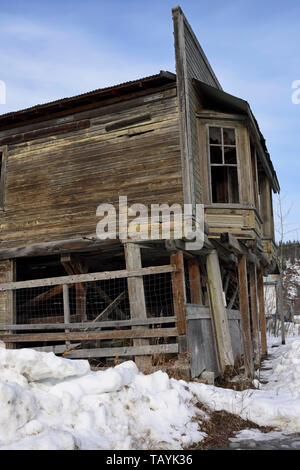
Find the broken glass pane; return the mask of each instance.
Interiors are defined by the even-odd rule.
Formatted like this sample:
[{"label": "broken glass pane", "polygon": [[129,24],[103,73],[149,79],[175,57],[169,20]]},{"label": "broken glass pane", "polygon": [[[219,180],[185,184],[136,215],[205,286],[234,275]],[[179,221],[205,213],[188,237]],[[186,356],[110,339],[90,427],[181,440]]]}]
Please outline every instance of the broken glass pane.
[{"label": "broken glass pane", "polygon": [[232,128],[225,128],[224,127],[223,132],[224,145],[235,145],[235,130]]},{"label": "broken glass pane", "polygon": [[209,140],[210,144],[217,144],[221,145],[222,141],[221,140],[221,128],[217,127],[209,127]]}]

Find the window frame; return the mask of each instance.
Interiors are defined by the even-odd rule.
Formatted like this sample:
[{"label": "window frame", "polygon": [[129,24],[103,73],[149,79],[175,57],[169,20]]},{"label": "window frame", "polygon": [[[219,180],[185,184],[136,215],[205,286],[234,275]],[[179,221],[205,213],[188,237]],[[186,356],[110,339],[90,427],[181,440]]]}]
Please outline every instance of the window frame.
[{"label": "window frame", "polygon": [[[241,181],[240,170],[239,145],[239,137],[238,133],[239,127],[234,125],[231,123],[223,123],[211,122],[205,124],[206,136],[206,143],[207,161],[208,167],[209,189],[209,193],[211,204],[215,205],[230,206],[241,206],[242,202],[241,186],[240,181]],[[226,167],[234,167],[237,169],[238,191],[238,202],[214,202],[213,199],[212,176],[211,167],[218,167],[218,166],[223,168]],[[211,159],[210,148],[211,147],[209,134],[209,130],[212,126],[221,129],[221,145],[216,144],[215,146],[219,146],[222,150],[222,163],[214,164],[211,163]],[[235,148],[236,152],[236,164],[231,164],[223,163],[224,159],[224,147]],[[224,145],[223,138],[223,129],[234,129],[235,135],[235,145]]]},{"label": "window frame", "polygon": [[7,157],[7,146],[0,146],[0,152],[2,161],[1,164],[0,186],[0,212],[4,212],[5,202],[5,197],[6,177]]}]

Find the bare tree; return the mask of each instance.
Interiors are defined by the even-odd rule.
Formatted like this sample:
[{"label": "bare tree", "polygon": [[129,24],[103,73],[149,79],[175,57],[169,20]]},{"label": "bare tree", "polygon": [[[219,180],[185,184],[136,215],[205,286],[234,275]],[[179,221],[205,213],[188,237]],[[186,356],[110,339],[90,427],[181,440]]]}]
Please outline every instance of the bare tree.
[{"label": "bare tree", "polygon": [[[281,197],[278,193],[277,200],[277,205],[275,214],[276,216],[276,231],[278,235],[279,243],[278,257],[280,277],[279,276],[278,295],[278,307],[280,312],[281,328],[281,336],[282,344],[285,344],[285,331],[284,322],[283,299],[283,286],[284,266],[283,247],[283,243],[287,235],[292,232],[297,232],[297,229],[288,230],[288,224],[287,220],[292,208],[292,204],[287,207],[285,197]],[[276,326],[276,320],[275,323]]]}]

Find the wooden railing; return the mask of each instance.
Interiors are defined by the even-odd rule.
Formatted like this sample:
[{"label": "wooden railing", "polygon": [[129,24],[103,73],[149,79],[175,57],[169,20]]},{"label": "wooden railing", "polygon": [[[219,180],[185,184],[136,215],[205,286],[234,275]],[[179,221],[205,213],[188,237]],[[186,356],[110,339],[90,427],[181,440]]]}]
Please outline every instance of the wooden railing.
[{"label": "wooden railing", "polygon": [[[0,324],[0,339],[6,343],[17,345],[30,343],[31,348],[33,344],[35,349],[54,352],[74,358],[130,356],[159,354],[164,353],[178,353],[178,343],[167,343],[169,338],[178,336],[177,324],[178,316],[168,316],[120,319],[116,320],[107,320],[107,314],[116,307],[116,299],[111,299],[111,303],[91,321],[71,322],[69,295],[69,287],[80,284],[106,280],[125,278],[141,278],[142,276],[157,275],[164,273],[176,273],[179,269],[174,265],[159,266],[142,268],[135,270],[123,270],[64,276],[50,278],[4,283],[0,284],[0,293],[40,287],[50,287],[61,286],[60,292],[63,296],[64,322],[55,321],[55,316],[48,322],[42,323]],[[81,341],[96,341],[98,345],[103,340],[121,340],[130,341],[134,344],[121,347],[96,347],[92,349],[81,349]],[[146,343],[141,346],[133,340],[146,339]],[[52,345],[47,346],[43,343],[52,343]],[[70,341],[80,342],[75,344]],[[53,343],[66,343],[64,344],[54,344]]]}]

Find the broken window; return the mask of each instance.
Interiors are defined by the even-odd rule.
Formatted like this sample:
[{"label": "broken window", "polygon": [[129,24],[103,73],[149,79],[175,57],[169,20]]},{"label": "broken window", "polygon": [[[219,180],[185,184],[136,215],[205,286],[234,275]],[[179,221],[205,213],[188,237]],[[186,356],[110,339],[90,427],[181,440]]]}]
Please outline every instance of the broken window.
[{"label": "broken window", "polygon": [[239,203],[239,188],[238,181],[237,158],[235,128],[217,127],[209,126],[209,155],[210,163],[211,183],[212,203]]}]

